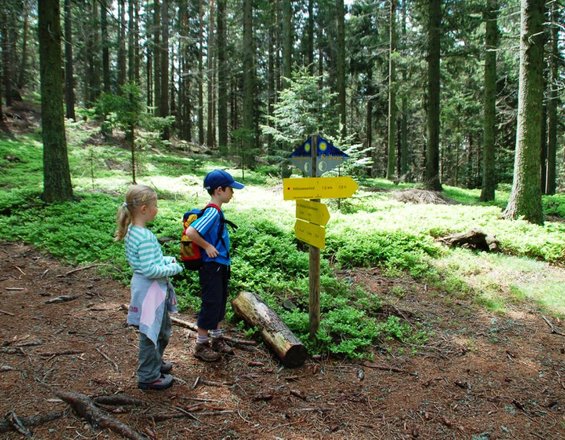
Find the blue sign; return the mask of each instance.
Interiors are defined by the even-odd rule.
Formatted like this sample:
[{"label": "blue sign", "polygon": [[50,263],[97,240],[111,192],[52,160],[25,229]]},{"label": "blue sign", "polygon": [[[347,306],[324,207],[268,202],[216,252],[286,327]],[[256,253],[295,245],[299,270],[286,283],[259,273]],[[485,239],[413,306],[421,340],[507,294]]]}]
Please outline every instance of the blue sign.
[{"label": "blue sign", "polygon": [[[324,173],[333,169],[342,164],[344,160],[348,160],[349,156],[334,145],[329,141],[318,135],[317,140],[316,177],[320,176]],[[311,168],[312,159],[311,142],[311,138],[309,138],[292,153],[290,157],[292,164],[308,175],[314,177]]]}]

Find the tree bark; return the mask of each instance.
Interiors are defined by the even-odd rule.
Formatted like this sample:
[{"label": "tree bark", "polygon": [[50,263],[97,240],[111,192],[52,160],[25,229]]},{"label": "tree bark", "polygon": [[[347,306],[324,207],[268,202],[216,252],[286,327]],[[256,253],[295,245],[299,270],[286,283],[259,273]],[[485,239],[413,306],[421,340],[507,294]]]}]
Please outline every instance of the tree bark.
[{"label": "tree bark", "polygon": [[498,7],[497,0],[488,0],[484,16],[486,24],[485,47],[484,88],[483,133],[483,164],[481,200],[486,201],[494,200],[496,183],[495,166],[496,119],[496,52],[498,43],[497,11]]},{"label": "tree bark", "polygon": [[522,217],[532,223],[543,224],[543,213],[541,200],[540,179],[540,154],[541,122],[543,91],[543,0],[521,0],[520,62],[518,108],[518,113],[513,185],[508,204],[504,213],[505,217],[515,219]]},{"label": "tree bark", "polygon": [[344,0],[336,0],[337,41],[336,62],[336,85],[338,96],[338,105],[339,119],[341,127],[340,133],[344,138],[347,134],[346,119],[346,98],[345,53],[345,17]]},{"label": "tree bark", "polygon": [[390,0],[389,19],[389,53],[388,86],[388,148],[387,171],[386,178],[391,181],[397,179],[397,156],[396,152],[397,148],[397,138],[396,119],[397,115],[396,102],[396,62],[395,58],[397,51],[396,20],[396,4],[397,0]]},{"label": "tree bark", "polygon": [[118,90],[125,84],[127,75],[126,60],[126,38],[125,7],[125,0],[118,0],[118,15],[119,19],[118,24],[118,40],[117,63],[118,71],[117,80]]},{"label": "tree bark", "polygon": [[72,19],[72,0],[65,0],[64,5],[65,17],[64,15],[65,38],[65,99],[66,117],[73,120],[76,120],[75,111],[75,93],[74,88],[75,84],[74,75],[73,44]]},{"label": "tree bark", "polygon": [[[162,0],[161,9],[161,42],[159,53],[160,51],[160,78],[161,82],[160,89],[159,116],[166,117],[170,115],[169,104],[169,39],[169,0]],[[167,125],[163,130],[161,137],[166,140],[170,138],[170,131]]]},{"label": "tree bark", "polygon": [[[282,76],[288,80],[291,80],[292,70],[292,61],[293,35],[292,2],[283,0],[282,3]],[[286,87],[286,81],[283,80],[283,87]],[[244,0],[244,2],[248,2],[250,0]]]},{"label": "tree bark", "polygon": [[226,0],[218,0],[217,5],[217,59],[218,81],[218,104],[217,108],[218,122],[218,142],[220,153],[223,157],[228,153],[228,110],[227,106],[228,92],[228,71],[226,61]]},{"label": "tree bark", "polygon": [[207,90],[208,94],[207,101],[207,134],[206,143],[209,148],[214,148],[216,145],[215,114],[216,110],[215,99],[216,93],[215,60],[215,31],[214,27],[215,5],[214,0],[209,0],[208,42],[207,47]]},{"label": "tree bark", "polygon": [[558,43],[560,16],[557,1],[551,2],[551,19],[550,38],[551,46],[549,60],[549,73],[547,111],[547,156],[546,171],[545,194],[555,194],[556,190],[556,164],[558,119],[557,106],[559,101],[558,90],[559,73],[558,70],[560,55]]},{"label": "tree bark", "polygon": [[203,63],[204,51],[204,0],[199,0],[198,4],[199,6],[199,35],[198,39],[199,41],[198,64],[198,110],[197,114],[198,126],[198,141],[200,145],[203,145],[205,136],[204,129],[204,105],[203,101],[204,99],[203,95],[204,75]]},{"label": "tree bark", "polygon": [[249,325],[258,327],[263,338],[267,345],[277,354],[284,366],[293,367],[297,367],[303,364],[307,356],[307,352],[305,348],[299,340],[271,309],[255,294],[248,292],[242,292],[231,302],[235,313],[246,321]]},{"label": "tree bark", "polygon": [[73,195],[68,160],[64,121],[63,104],[63,88],[61,70],[62,69],[60,7],[58,0],[46,0],[38,2],[38,25],[39,39],[42,125],[44,186],[43,199],[49,203],[59,201],[71,200]]},{"label": "tree bark", "polygon": [[243,5],[244,9],[243,32],[243,112],[242,128],[246,131],[243,137],[244,148],[250,150],[249,154],[245,154],[245,164],[252,165],[254,161],[253,149],[255,145],[254,112],[255,82],[255,75],[254,56],[255,46],[253,36],[253,4],[252,0],[244,0]]},{"label": "tree bark", "polygon": [[110,67],[110,59],[109,46],[108,35],[107,12],[107,0],[100,0],[100,18],[101,34],[102,56],[103,87],[105,93],[109,93],[111,90]]},{"label": "tree bark", "polygon": [[439,166],[440,162],[439,151],[440,111],[440,38],[441,16],[441,0],[429,0],[428,44],[428,81],[427,135],[426,154],[426,165],[424,177],[424,187],[429,190],[441,191],[442,187],[439,174]]}]

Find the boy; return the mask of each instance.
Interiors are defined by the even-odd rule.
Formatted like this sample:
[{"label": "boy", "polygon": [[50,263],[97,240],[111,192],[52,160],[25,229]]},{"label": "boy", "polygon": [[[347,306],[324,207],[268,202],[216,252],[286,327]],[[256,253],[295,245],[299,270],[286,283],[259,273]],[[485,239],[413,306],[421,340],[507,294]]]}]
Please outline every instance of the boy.
[{"label": "boy", "polygon": [[199,270],[199,278],[202,294],[202,303],[197,322],[198,332],[194,356],[206,362],[213,362],[218,360],[222,354],[233,354],[233,350],[222,338],[222,331],[219,323],[224,319],[228,294],[228,283],[230,275],[230,266],[231,262],[229,253],[230,245],[229,233],[224,221],[223,213],[221,209],[222,205],[229,202],[233,196],[233,189],[241,189],[245,186],[238,182],[227,172],[223,170],[214,170],[207,174],[204,180],[204,187],[211,196],[210,204],[216,205],[216,207],[209,206],[200,218],[196,220],[188,227],[186,234],[190,239],[204,250],[202,258],[203,262],[202,266]]}]

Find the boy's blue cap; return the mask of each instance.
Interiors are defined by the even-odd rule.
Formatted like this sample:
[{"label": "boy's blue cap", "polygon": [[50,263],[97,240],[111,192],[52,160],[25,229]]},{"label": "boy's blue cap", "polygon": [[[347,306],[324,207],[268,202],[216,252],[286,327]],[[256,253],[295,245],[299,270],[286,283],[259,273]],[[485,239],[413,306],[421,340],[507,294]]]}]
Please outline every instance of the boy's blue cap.
[{"label": "boy's blue cap", "polygon": [[208,190],[212,190],[221,187],[231,187],[235,189],[242,189],[245,187],[242,183],[235,181],[233,177],[227,171],[217,169],[212,171],[207,174],[204,180],[204,188]]}]

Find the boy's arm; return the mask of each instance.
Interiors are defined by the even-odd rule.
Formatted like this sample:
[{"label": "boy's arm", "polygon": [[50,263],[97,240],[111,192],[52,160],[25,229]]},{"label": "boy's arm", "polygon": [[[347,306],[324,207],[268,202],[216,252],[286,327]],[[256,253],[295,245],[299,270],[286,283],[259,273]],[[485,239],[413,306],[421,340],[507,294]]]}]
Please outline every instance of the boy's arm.
[{"label": "boy's arm", "polygon": [[204,239],[193,226],[189,226],[185,232],[189,239],[195,243],[205,251],[209,258],[215,258],[220,254],[215,247]]}]

